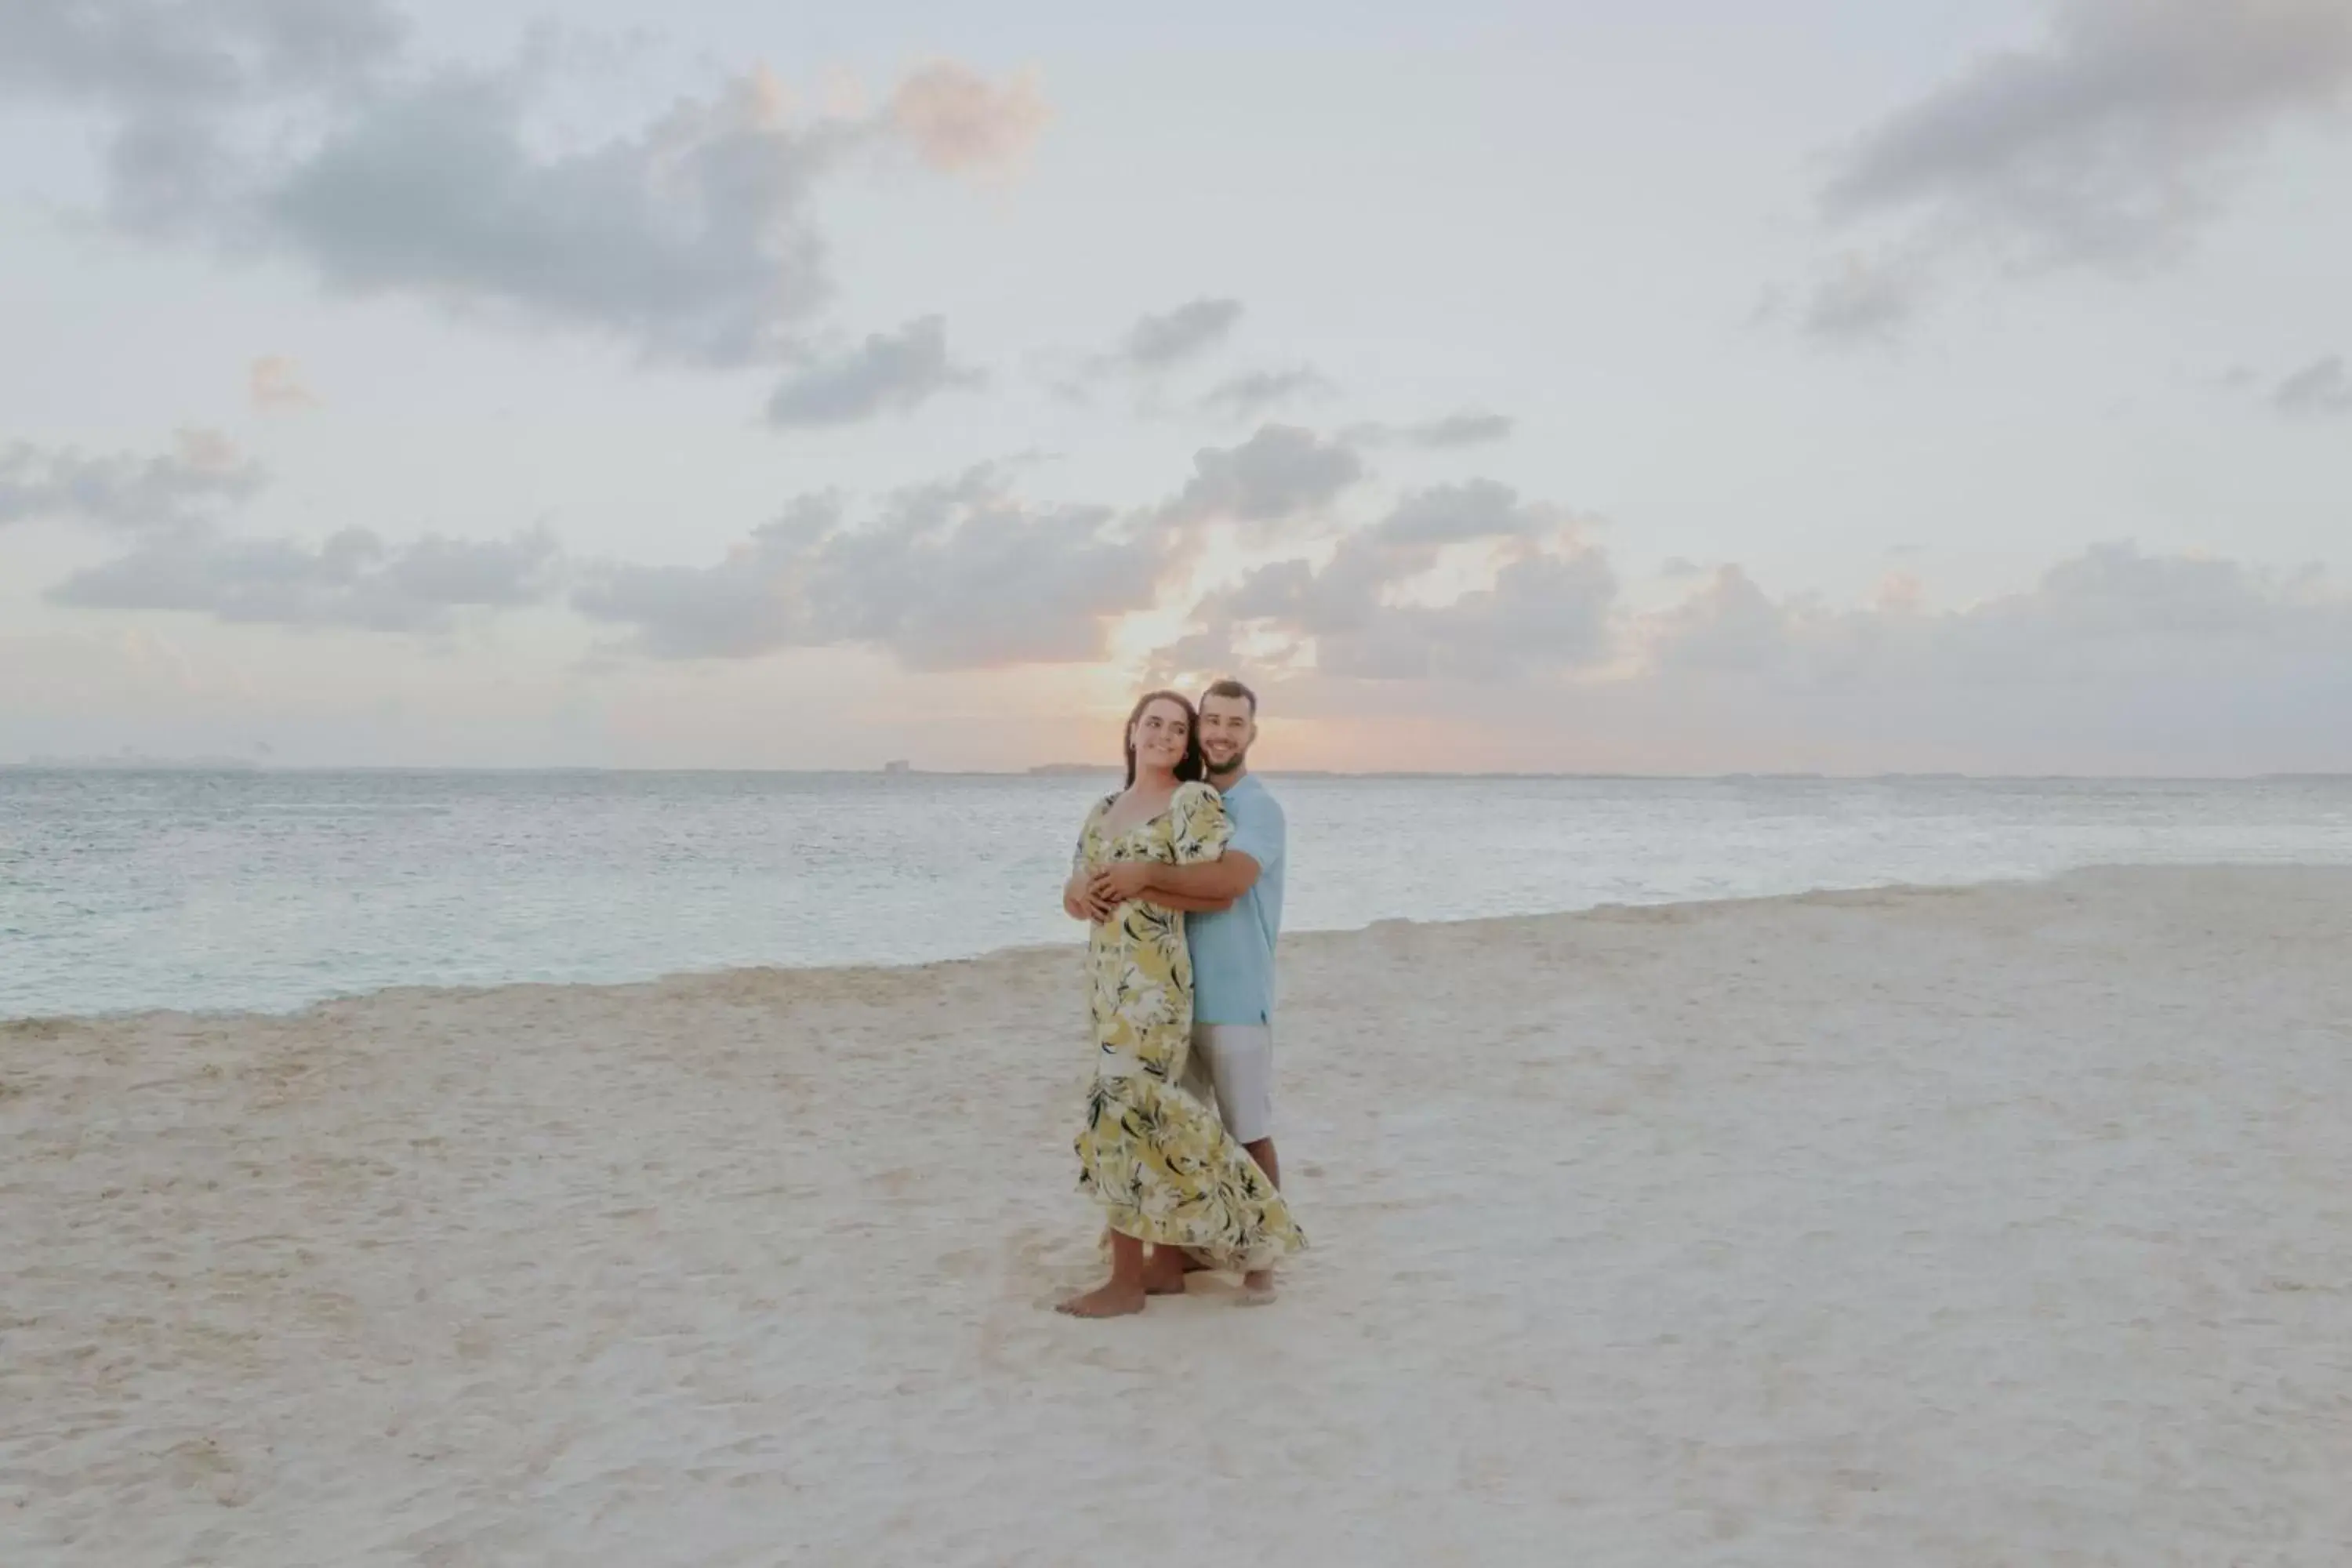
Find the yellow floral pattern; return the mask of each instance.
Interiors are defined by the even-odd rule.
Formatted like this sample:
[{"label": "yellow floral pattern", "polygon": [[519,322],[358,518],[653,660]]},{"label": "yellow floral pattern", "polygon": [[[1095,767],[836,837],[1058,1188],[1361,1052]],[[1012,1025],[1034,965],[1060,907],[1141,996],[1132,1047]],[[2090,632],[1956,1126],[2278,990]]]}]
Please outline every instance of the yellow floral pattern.
[{"label": "yellow floral pattern", "polygon": [[[1133,900],[1091,929],[1088,956],[1090,1009],[1098,1054],[1083,1126],[1076,1141],[1082,1187],[1104,1205],[1112,1228],[1153,1245],[1184,1248],[1215,1269],[1255,1270],[1304,1248],[1307,1242],[1280,1195],[1245,1151],[1228,1135],[1213,1109],[1181,1087],[1192,1037],[1192,978],[1182,913]],[[1219,858],[1233,829],[1213,788],[1198,782],[1180,785],[1164,813],[1118,836],[1105,833],[1102,822],[1117,795],[1097,803],[1081,831],[1077,854],[1084,864],[1141,860],[1190,864]]]}]

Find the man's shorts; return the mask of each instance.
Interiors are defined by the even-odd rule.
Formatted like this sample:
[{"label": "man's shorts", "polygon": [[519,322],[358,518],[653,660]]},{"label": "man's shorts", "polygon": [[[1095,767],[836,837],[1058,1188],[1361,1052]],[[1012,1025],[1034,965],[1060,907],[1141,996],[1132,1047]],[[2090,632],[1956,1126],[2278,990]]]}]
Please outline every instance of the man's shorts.
[{"label": "man's shorts", "polygon": [[1204,1074],[1226,1130],[1239,1143],[1253,1143],[1272,1136],[1272,1039],[1270,1026],[1264,1025],[1195,1024],[1192,1035],[1192,1061],[1186,1078],[1196,1084]]}]

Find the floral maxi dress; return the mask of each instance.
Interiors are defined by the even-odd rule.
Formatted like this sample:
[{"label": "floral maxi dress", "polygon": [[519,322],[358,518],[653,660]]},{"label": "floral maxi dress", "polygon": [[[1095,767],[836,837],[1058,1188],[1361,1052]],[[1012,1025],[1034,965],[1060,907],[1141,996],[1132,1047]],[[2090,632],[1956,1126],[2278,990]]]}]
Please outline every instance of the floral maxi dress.
[{"label": "floral maxi dress", "polygon": [[[1193,985],[1182,914],[1139,900],[1129,901],[1091,929],[1088,959],[1091,1020],[1097,1047],[1096,1070],[1076,1147],[1081,1167],[1080,1186],[1104,1205],[1113,1229],[1148,1243],[1191,1251],[1211,1268],[1240,1271],[1265,1268],[1307,1245],[1283,1198],[1246,1152],[1228,1134],[1213,1109],[1181,1087],[1191,1043]],[[1078,858],[1090,864],[1146,859],[1186,865],[1218,858],[1232,829],[1217,793],[1204,783],[1181,784],[1162,814],[1114,837],[1101,826],[1116,795],[1095,805],[1080,835]]]}]

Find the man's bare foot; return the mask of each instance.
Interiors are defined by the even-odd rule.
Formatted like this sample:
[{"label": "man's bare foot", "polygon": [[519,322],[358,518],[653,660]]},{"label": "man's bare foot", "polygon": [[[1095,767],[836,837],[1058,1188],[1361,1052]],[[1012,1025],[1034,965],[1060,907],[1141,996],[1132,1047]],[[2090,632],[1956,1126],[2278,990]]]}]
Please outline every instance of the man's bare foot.
[{"label": "man's bare foot", "polygon": [[1270,1268],[1248,1271],[1244,1275],[1239,1304],[1253,1306],[1269,1304],[1276,1299],[1274,1274]]},{"label": "man's bare foot", "polygon": [[1147,1304],[1147,1289],[1113,1281],[1088,1292],[1063,1300],[1055,1310],[1062,1314],[1087,1319],[1099,1319],[1140,1313]]}]

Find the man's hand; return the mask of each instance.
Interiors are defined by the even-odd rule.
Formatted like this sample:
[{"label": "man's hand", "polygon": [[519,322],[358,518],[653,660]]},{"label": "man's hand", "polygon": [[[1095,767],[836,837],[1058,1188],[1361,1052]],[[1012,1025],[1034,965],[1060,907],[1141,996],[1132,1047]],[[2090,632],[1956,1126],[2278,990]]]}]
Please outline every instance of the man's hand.
[{"label": "man's hand", "polygon": [[1141,897],[1150,885],[1151,865],[1144,862],[1119,862],[1098,868],[1089,880],[1088,890],[1096,899],[1112,908]]}]

